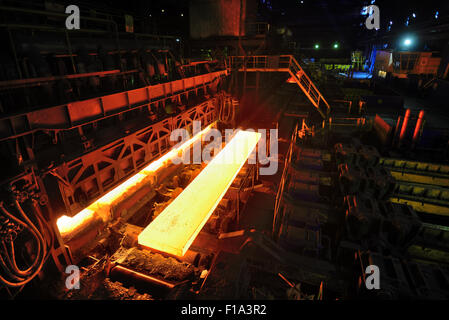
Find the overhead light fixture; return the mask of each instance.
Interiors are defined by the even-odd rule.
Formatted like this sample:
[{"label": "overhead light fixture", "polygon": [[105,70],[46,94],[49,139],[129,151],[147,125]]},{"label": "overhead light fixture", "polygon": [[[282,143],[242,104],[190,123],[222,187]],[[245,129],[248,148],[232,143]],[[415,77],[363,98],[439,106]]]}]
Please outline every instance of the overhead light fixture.
[{"label": "overhead light fixture", "polygon": [[334,43],[333,47],[334,49],[338,49],[339,48],[339,44],[338,43]]},{"label": "overhead light fixture", "polygon": [[404,45],[406,46],[410,46],[412,44],[412,40],[409,38],[408,38],[404,40]]},{"label": "overhead light fixture", "polygon": [[319,44],[315,44],[314,47],[315,49],[319,49],[320,47],[320,45]]}]

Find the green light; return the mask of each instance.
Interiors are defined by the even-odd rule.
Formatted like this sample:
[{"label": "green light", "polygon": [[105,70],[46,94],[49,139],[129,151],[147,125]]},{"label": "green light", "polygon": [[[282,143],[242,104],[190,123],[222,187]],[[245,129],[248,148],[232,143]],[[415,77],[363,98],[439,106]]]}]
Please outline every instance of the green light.
[{"label": "green light", "polygon": [[334,49],[338,49],[339,48],[339,44],[337,43],[336,42],[333,46]]},{"label": "green light", "polygon": [[320,48],[319,44],[315,44],[315,47],[314,45],[315,49],[319,49]]}]

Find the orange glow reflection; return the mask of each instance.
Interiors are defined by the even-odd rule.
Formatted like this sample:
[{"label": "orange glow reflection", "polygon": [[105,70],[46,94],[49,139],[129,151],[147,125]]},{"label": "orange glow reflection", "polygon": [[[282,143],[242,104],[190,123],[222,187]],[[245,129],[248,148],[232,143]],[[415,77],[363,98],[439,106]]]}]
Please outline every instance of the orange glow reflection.
[{"label": "orange glow reflection", "polygon": [[178,154],[186,149],[208,132],[211,128],[213,124],[211,124],[177,148],[174,148],[160,158],[151,163],[136,174],[104,195],[86,208],[82,210],[74,216],[70,217],[65,215],[61,216],[57,221],[57,226],[62,236],[63,236],[72,232],[85,223],[97,216],[101,218],[105,222],[109,220],[111,213],[111,208],[114,203],[122,199],[141,185],[145,179],[149,177],[160,168],[177,156]]},{"label": "orange glow reflection", "polygon": [[138,244],[177,256],[183,256],[186,252],[221,200],[261,138],[261,133],[246,131],[238,131],[231,141],[219,152],[190,184],[138,235]]},{"label": "orange glow reflection", "polygon": [[[291,76],[288,80],[287,78],[287,83],[296,83],[295,77]],[[298,78],[300,73],[299,72],[299,70],[296,75]]]}]

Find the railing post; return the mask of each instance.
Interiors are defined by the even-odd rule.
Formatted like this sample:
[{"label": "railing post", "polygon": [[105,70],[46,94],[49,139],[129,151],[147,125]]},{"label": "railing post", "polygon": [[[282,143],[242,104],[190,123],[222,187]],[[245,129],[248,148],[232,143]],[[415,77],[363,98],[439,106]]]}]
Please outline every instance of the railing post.
[{"label": "railing post", "polygon": [[405,113],[404,120],[402,124],[402,128],[401,129],[398,143],[398,147],[400,147],[402,143],[406,133],[408,123],[410,116],[411,110],[409,109],[407,109]]},{"label": "railing post", "polygon": [[415,147],[418,141],[419,136],[424,120],[425,111],[423,110],[422,109],[419,113],[418,119],[416,125],[413,136],[413,147]]}]

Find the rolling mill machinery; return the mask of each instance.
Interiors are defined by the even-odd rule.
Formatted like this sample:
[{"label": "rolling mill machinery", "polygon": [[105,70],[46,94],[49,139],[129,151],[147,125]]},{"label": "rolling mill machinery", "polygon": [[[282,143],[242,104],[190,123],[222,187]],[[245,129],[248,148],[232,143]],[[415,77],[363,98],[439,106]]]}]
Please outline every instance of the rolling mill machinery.
[{"label": "rolling mill machinery", "polygon": [[[80,32],[72,32],[55,26],[67,16],[57,12],[34,9],[23,9],[3,6],[1,18],[10,22],[2,24],[2,33],[10,39],[10,51],[1,67],[1,156],[3,165],[1,195],[1,295],[14,297],[29,283],[56,271],[63,274],[68,265],[81,265],[97,250],[111,252],[107,247],[121,244],[115,242],[120,236],[131,246],[137,233],[161,212],[199,173],[204,164],[168,165],[168,159],[179,151],[170,137],[172,131],[181,130],[200,138],[220,121],[231,124],[238,102],[221,89],[229,72],[216,61],[182,59],[179,39],[171,36],[118,32],[118,20],[102,14],[85,18]],[[233,195],[222,200],[207,228],[216,233],[226,231],[234,219],[235,199],[254,184],[255,169],[250,166],[242,171]],[[161,256],[155,263],[185,269],[181,262]],[[14,22],[20,17],[36,24],[22,25]],[[195,269],[191,266],[183,271],[186,278]],[[195,122],[204,128],[196,132]],[[129,218],[134,224],[126,225]],[[151,213],[143,211],[149,206]],[[142,179],[136,182],[139,172]]]},{"label": "rolling mill machinery", "polygon": [[[1,53],[0,114],[0,296],[4,298],[179,300],[186,299],[280,299],[303,300],[373,299],[449,299],[449,198],[448,131],[428,125],[432,117],[427,111],[404,108],[399,96],[369,79],[336,79],[334,71],[322,78],[315,75],[316,65],[292,54],[251,54],[243,47],[253,40],[232,29],[237,49],[215,47],[216,54],[206,59],[187,58],[184,40],[177,36],[152,34],[143,21],[130,28],[128,18],[95,10],[81,20],[81,29],[72,31],[60,26],[67,15],[51,8],[5,6],[0,6],[0,31],[10,46]],[[365,270],[374,265],[381,271],[380,290],[369,290],[365,284],[369,275]],[[208,46],[214,41],[199,39],[195,46]],[[255,39],[265,43],[265,33],[258,32]]]}]

